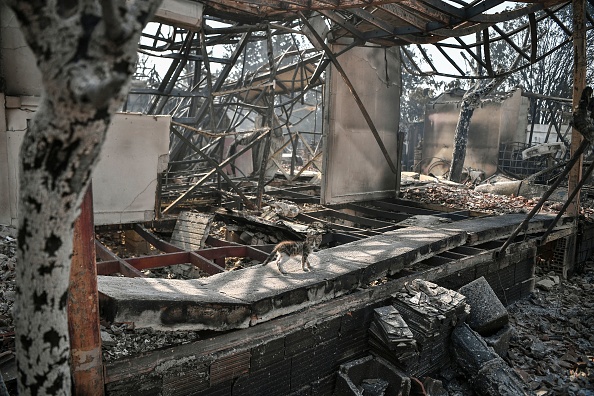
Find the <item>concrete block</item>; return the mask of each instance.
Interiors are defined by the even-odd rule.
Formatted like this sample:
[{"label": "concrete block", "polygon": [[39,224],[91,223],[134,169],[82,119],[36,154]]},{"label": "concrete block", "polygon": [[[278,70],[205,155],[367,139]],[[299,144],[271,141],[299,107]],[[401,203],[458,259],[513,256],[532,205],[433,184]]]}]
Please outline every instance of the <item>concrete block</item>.
[{"label": "concrete block", "polygon": [[346,396],[351,395],[356,396],[364,394],[359,388],[365,379],[380,379],[387,380],[389,384],[386,390],[386,394],[393,395],[409,395],[410,389],[410,379],[405,374],[383,359],[378,357],[367,356],[363,358],[341,365],[337,377],[334,395],[339,396]]},{"label": "concrete block", "polygon": [[496,333],[488,337],[484,338],[487,344],[494,349],[494,350],[500,357],[505,358],[508,352],[510,340],[515,330],[510,324],[506,324],[503,328]]},{"label": "concrete block", "polygon": [[483,338],[479,334],[475,332],[466,324],[462,324],[456,327],[452,333],[451,340],[451,346],[454,357],[464,372],[471,374],[477,373],[484,364],[498,357],[494,350],[488,346]]},{"label": "concrete block", "polygon": [[466,302],[471,306],[470,314],[467,318],[467,322],[472,329],[483,335],[490,335],[502,328],[509,320],[507,311],[483,276],[459,289],[459,293],[465,296],[467,300]]}]

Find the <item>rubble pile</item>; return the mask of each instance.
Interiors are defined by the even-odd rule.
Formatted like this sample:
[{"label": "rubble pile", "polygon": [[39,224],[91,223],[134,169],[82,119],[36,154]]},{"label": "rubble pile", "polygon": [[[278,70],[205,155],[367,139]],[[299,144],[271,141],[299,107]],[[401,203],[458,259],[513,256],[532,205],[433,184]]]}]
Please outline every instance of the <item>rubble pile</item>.
[{"label": "rubble pile", "polygon": [[[401,189],[403,198],[425,203],[438,204],[451,208],[461,208],[491,214],[523,213],[527,213],[538,203],[538,198],[526,198],[522,196],[509,196],[478,192],[469,188],[463,188],[459,186],[452,186],[436,183],[421,186],[417,186]],[[542,213],[555,213],[562,207],[562,203],[547,201],[541,209]]]},{"label": "rubble pile", "polygon": [[537,283],[543,280],[553,280],[556,284],[551,285],[547,282],[546,287],[537,287],[530,298],[519,301],[509,307],[510,321],[516,329],[516,334],[511,340],[507,359],[537,395],[567,395],[594,396],[594,262],[588,261],[583,274],[574,275],[570,280],[563,280],[549,274],[537,273]]},{"label": "rubble pile", "polygon": [[394,306],[387,306],[374,309],[374,319],[370,326],[369,331],[370,335],[369,342],[370,348],[374,354],[381,356],[403,370],[407,371],[409,363],[418,363],[419,352],[417,344],[413,334],[408,325]]},{"label": "rubble pile", "polygon": [[4,345],[7,341],[5,334],[12,332],[13,325],[12,308],[15,297],[15,277],[16,255],[16,229],[0,225],[0,317],[0,333]]},{"label": "rubble pile", "polygon": [[159,331],[149,328],[135,329],[133,323],[115,323],[110,325],[105,323],[101,325],[101,336],[104,361],[111,361],[128,356],[161,348],[168,346],[186,344],[199,339],[199,331]]},{"label": "rubble pile", "polygon": [[[568,280],[561,279],[558,274],[542,271],[536,273],[536,288],[530,298],[518,302],[508,308],[509,323],[515,329],[509,339],[509,352],[502,357],[523,379],[536,395],[567,395],[594,396],[594,298],[594,262],[588,261],[584,273],[574,275]],[[186,331],[162,332],[149,329],[135,329],[132,324],[118,323],[102,323],[103,354],[106,361],[132,356],[141,352],[191,342],[200,336],[199,332]],[[13,307],[15,296],[16,232],[14,228],[0,225],[0,364],[9,364],[14,358],[14,328]],[[394,304],[385,315],[379,312],[376,318],[394,326],[376,327],[376,334],[369,339],[383,340],[384,345],[391,343],[401,351],[412,351],[412,342],[407,345],[408,337],[398,338],[408,333],[397,324],[398,318],[392,308],[404,317],[407,307]],[[460,379],[457,385],[458,373],[454,372],[443,378],[449,380],[448,387],[451,395],[473,395],[472,390]],[[406,323],[413,334],[419,331],[413,322]],[[419,355],[425,350],[420,342],[415,341]],[[409,299],[419,293],[412,290],[406,290]]]},{"label": "rubble pile", "polygon": [[450,335],[455,325],[466,318],[468,311],[464,296],[456,292],[419,279],[407,283],[403,289],[393,295],[394,299],[392,306],[384,307],[375,310],[374,322],[370,326],[372,351],[381,356],[410,375],[416,377],[421,377],[428,373],[437,371],[449,364],[449,353],[448,348]]}]

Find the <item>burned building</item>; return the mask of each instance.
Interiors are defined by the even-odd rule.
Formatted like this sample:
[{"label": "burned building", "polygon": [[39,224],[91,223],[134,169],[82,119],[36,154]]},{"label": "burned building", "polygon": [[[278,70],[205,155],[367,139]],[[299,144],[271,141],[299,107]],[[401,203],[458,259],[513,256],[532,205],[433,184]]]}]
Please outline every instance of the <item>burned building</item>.
[{"label": "burned building", "polygon": [[[536,63],[546,56],[538,47],[541,24],[553,20],[569,38],[576,27],[556,17],[569,6],[563,1],[517,3],[515,9],[504,9],[503,1],[297,2],[206,0],[165,0],[139,42],[143,57],[126,103],[111,122],[100,161],[93,174],[93,198],[87,196],[83,213],[96,219],[79,222],[92,239],[75,243],[75,249],[88,248],[93,275],[83,275],[97,286],[98,304],[87,308],[101,315],[89,324],[100,336],[101,358],[88,365],[100,373],[100,394],[119,395],[312,395],[403,394],[444,390],[435,378],[447,367],[464,374],[477,393],[487,394],[498,384],[519,392],[534,390],[504,361],[513,332],[506,308],[533,295],[540,271],[563,277],[579,271],[591,256],[593,229],[585,218],[558,215],[561,205],[547,202],[548,186],[542,200],[515,196],[496,198],[438,178],[435,170],[451,157],[462,92],[451,91],[427,107],[420,166],[432,181],[402,179],[403,133],[399,133],[402,73],[428,74],[489,82]],[[464,166],[492,175],[502,166],[515,175],[523,176],[523,153],[541,143],[571,144],[561,106],[557,117],[537,123],[536,111],[525,92],[519,89],[504,97],[478,105],[470,122]],[[41,78],[10,11],[3,3],[0,8],[0,223],[13,226],[17,223],[18,148],[39,104]],[[310,255],[312,271],[303,271],[296,259],[286,262],[284,276],[275,265],[260,266],[280,241],[313,238],[318,249]],[[3,332],[2,374],[11,387],[15,385],[13,334]],[[503,72],[492,66],[490,56],[497,43],[505,45],[520,59]],[[475,60],[476,71],[465,71],[453,55],[458,50]],[[525,19],[518,29],[502,30],[503,21]],[[566,171],[555,183],[570,173],[564,154],[556,159]],[[586,371],[587,364],[576,358],[571,369]],[[549,126],[542,141],[535,123]],[[526,41],[522,47],[515,44],[520,34]],[[547,150],[525,155],[552,155]],[[13,244],[16,235],[5,236]]]}]

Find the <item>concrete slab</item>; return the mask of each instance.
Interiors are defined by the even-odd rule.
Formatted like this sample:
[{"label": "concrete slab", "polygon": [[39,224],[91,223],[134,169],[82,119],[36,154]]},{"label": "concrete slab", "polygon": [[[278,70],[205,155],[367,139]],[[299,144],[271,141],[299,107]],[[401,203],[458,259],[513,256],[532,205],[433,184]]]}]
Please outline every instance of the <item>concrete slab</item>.
[{"label": "concrete slab", "polygon": [[251,313],[248,306],[243,302],[224,295],[217,290],[206,286],[198,280],[185,280],[142,278],[133,278],[98,276],[98,285],[100,297],[100,308],[103,316],[114,322],[134,322],[136,327],[150,327],[162,330],[195,329],[220,329],[243,328],[248,327]]},{"label": "concrete slab", "polygon": [[465,296],[469,305],[471,306],[471,312],[466,321],[473,330],[484,336],[488,336],[495,333],[508,323],[508,312],[499,299],[484,277],[481,277],[461,287],[458,292]]},{"label": "concrete slab", "polygon": [[[110,320],[135,322],[138,327],[203,329],[224,330],[244,327],[275,318],[351,292],[387,275],[394,274],[406,267],[446,250],[463,245],[470,239],[479,240],[486,238],[500,239],[513,231],[515,227],[523,221],[525,215],[506,215],[445,224],[436,228],[408,227],[318,252],[309,255],[313,271],[302,272],[299,258],[290,260],[283,265],[288,275],[281,275],[274,263],[264,266],[255,266],[239,271],[224,272],[196,280],[180,280],[125,278],[99,276],[99,290],[101,294],[101,308]],[[543,229],[552,220],[551,216],[537,216],[531,223],[531,228]],[[470,238],[467,228],[474,237]]]},{"label": "concrete slab", "polygon": [[[468,234],[468,244],[474,244],[491,241],[504,238],[511,234],[520,223],[526,218],[526,214],[507,214],[505,215],[493,216],[463,220],[453,223],[436,226],[436,229],[447,231],[466,231]],[[549,214],[540,214],[533,217],[529,223],[527,231],[530,233],[545,231],[557,215]],[[572,222],[570,218],[562,218],[557,224],[556,229],[560,229],[568,226],[568,222]]]}]

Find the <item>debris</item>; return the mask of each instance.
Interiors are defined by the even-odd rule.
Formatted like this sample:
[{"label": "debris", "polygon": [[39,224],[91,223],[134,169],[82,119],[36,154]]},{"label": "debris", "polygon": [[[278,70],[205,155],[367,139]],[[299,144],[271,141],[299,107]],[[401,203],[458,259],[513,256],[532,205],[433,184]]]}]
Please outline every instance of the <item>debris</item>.
[{"label": "debris", "polygon": [[448,218],[430,215],[416,215],[408,218],[396,224],[398,226],[407,226],[430,227],[441,224],[446,223],[450,223],[453,221]]},{"label": "debris", "polygon": [[101,339],[102,345],[106,347],[110,346],[114,346],[116,345],[116,341],[114,339],[110,334],[105,331],[101,331],[100,333],[101,335]]},{"label": "debris", "polygon": [[277,214],[283,217],[293,218],[297,216],[300,212],[299,207],[295,204],[284,201],[275,201],[269,204],[274,208],[274,210]]},{"label": "debris", "polygon": [[455,328],[452,334],[452,353],[456,361],[465,373],[473,388],[480,395],[503,395],[515,396],[527,394],[524,383],[519,375],[508,366],[502,358],[497,355],[493,349],[489,347],[480,335],[472,330],[467,324],[463,323]]},{"label": "debris", "polygon": [[403,289],[393,295],[394,299],[393,305],[402,316],[413,334],[419,351],[418,356],[412,355],[404,363],[399,359],[390,358],[389,362],[401,367],[411,376],[418,377],[438,371],[449,363],[449,357],[448,344],[449,336],[454,326],[465,319],[468,314],[468,306],[465,302],[465,297],[459,293],[420,279],[417,279],[407,283]]},{"label": "debris", "polygon": [[[534,198],[542,196],[549,188],[549,186],[537,184],[535,184],[530,180],[517,180],[515,181],[499,182],[492,184],[482,184],[475,187],[475,191],[482,193],[488,193],[500,195],[519,196]],[[548,197],[549,201],[564,202],[567,198],[567,189],[558,188]]]},{"label": "debris", "polygon": [[371,379],[364,379],[361,384],[359,388],[361,389],[363,396],[384,396],[389,385],[389,382],[380,378],[375,378]]},{"label": "debris", "polygon": [[460,288],[458,292],[466,297],[467,302],[471,308],[470,313],[466,321],[472,329],[484,336],[495,333],[508,323],[508,315],[507,311],[494,292],[485,278],[481,277]]},{"label": "debris", "polygon": [[191,212],[185,211],[180,213],[175,226],[171,239],[171,243],[185,250],[191,251],[203,248],[211,226],[213,216],[196,212]]},{"label": "debris", "polygon": [[409,396],[411,388],[411,379],[402,372],[385,360],[379,357],[368,356],[340,365],[333,394],[337,396],[386,395],[396,395]]},{"label": "debris", "polygon": [[392,306],[385,306],[374,310],[374,319],[369,328],[370,336],[369,342],[371,351],[378,355],[383,357],[405,371],[407,371],[409,364],[416,364],[419,356],[416,343],[413,334],[397,309]]},{"label": "debris", "polygon": [[515,328],[509,324],[504,325],[498,332],[492,335],[485,337],[484,338],[487,344],[494,349],[494,350],[499,356],[503,358],[507,357],[508,352],[511,338],[515,332]]},{"label": "debris", "polygon": [[428,396],[448,396],[448,392],[444,387],[442,381],[428,377],[423,378],[423,385]]},{"label": "debris", "polygon": [[535,286],[539,288],[544,290],[549,291],[556,285],[555,281],[547,277],[539,280],[536,282]]},{"label": "debris", "polygon": [[[413,186],[401,189],[402,194],[402,198],[413,200],[418,202],[436,204],[451,208],[468,210],[491,214],[522,213],[527,213],[537,204],[536,200],[531,199],[520,196],[516,196],[498,195],[490,193],[485,193],[467,188],[457,187],[453,187],[442,184],[432,183],[421,186]],[[551,207],[552,202],[547,201],[540,211],[544,213],[558,211]]]}]

